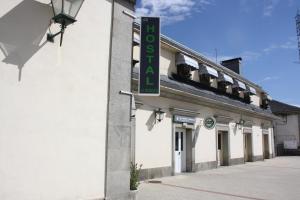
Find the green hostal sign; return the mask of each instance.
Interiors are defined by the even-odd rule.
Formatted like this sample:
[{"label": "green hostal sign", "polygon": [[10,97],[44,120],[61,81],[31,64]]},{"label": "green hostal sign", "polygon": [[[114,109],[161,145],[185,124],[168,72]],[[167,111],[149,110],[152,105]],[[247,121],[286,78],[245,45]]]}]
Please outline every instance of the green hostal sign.
[{"label": "green hostal sign", "polygon": [[140,58],[140,62],[139,85],[139,94],[147,96],[160,96],[160,72],[159,68],[160,62],[160,18],[156,17],[141,17],[141,37]]}]

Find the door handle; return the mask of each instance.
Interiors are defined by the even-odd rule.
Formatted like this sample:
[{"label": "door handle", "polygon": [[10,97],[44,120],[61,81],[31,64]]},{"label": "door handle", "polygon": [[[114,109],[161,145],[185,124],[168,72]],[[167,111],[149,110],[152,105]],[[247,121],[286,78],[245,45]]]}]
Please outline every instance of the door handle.
[{"label": "door handle", "polygon": [[178,155],[180,155],[180,152],[178,152]]}]

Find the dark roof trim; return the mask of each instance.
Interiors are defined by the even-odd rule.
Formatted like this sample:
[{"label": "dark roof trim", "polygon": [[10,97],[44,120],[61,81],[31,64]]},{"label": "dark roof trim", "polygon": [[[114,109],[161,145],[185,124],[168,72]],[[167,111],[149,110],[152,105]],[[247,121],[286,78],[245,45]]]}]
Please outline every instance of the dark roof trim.
[{"label": "dark roof trim", "polygon": [[225,63],[227,62],[230,62],[236,60],[242,61],[242,58],[240,57],[236,58],[234,58],[227,60],[220,61]]},{"label": "dark roof trim", "polygon": [[[161,86],[167,88],[190,94],[190,95],[197,96],[201,98],[209,100],[209,101],[211,105],[216,104],[221,104],[225,106],[228,106],[228,108],[232,107],[237,109],[238,108],[243,111],[246,112],[264,117],[272,120],[279,119],[277,116],[273,115],[271,111],[269,110],[264,110],[256,106],[249,104],[244,103],[239,101],[228,98],[228,97],[216,94],[212,91],[202,90],[193,86],[173,80],[168,77],[164,75],[161,75]],[[133,79],[138,80],[138,72],[137,68],[135,68],[133,74]]]},{"label": "dark roof trim", "polygon": [[124,0],[127,1],[130,3],[131,3],[135,5],[136,4],[136,0]]}]

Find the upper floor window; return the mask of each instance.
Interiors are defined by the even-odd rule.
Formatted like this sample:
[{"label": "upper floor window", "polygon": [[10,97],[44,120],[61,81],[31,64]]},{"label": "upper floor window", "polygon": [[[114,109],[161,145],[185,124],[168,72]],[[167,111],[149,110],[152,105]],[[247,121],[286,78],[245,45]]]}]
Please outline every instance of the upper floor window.
[{"label": "upper floor window", "polygon": [[232,85],[234,84],[233,78],[223,73],[219,72],[218,81],[218,89],[224,93],[228,92],[228,88]]},{"label": "upper floor window", "polygon": [[240,96],[240,93],[246,90],[246,85],[242,82],[238,80],[234,80],[234,83],[232,87],[233,91],[232,90],[233,95],[238,96]]},{"label": "upper floor window", "polygon": [[267,93],[262,93],[261,100],[262,98],[261,104],[261,108],[266,109],[270,108],[269,107],[269,102],[273,100],[272,99]]},{"label": "upper floor window", "polygon": [[200,82],[206,84],[204,85],[212,86],[212,82],[213,83],[215,79],[217,79],[219,75],[218,76],[218,71],[214,69],[213,68],[203,64],[202,63],[199,67],[199,76]]},{"label": "upper floor window", "polygon": [[191,79],[191,71],[197,70],[199,69],[199,65],[197,61],[194,59],[181,53],[179,53],[176,55],[176,59],[177,73],[181,78],[187,79]]}]

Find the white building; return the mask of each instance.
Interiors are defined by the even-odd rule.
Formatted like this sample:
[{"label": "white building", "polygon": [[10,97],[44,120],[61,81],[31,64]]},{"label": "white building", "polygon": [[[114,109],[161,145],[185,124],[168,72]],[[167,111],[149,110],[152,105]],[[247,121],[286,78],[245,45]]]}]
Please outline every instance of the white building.
[{"label": "white building", "polygon": [[[118,92],[122,90],[130,91],[131,67],[132,28],[134,7],[135,0],[88,0],[84,2],[77,16],[77,22],[73,25],[69,25],[65,31],[62,47],[59,46],[59,36],[55,38],[55,43],[47,42],[47,33],[55,33],[60,30],[58,25],[50,22],[54,14],[49,0],[1,0],[0,13],[0,123],[0,200],[70,200],[80,199],[84,200],[99,199],[129,199],[130,138],[131,128],[130,119],[130,96],[124,96]],[[67,0],[66,5],[71,1]]]},{"label": "white building", "polygon": [[[159,97],[147,97],[139,96],[137,92],[138,76],[138,63],[133,70],[132,88],[135,95],[136,109],[133,138],[134,161],[143,165],[142,179],[146,179],[177,174],[183,172],[194,172],[199,170],[210,169],[220,166],[240,164],[245,162],[262,160],[274,157],[274,141],[272,123],[275,118],[268,107],[269,97],[261,87],[249,81],[239,74],[241,59],[234,59],[222,62],[222,65],[216,64],[198,53],[165,36],[161,36],[161,47],[160,69],[161,77],[161,93]],[[139,47],[137,39],[133,50],[134,61],[139,62]],[[164,118],[159,122],[159,111],[164,111]],[[139,37],[138,33],[139,26],[135,25],[135,39]]]},{"label": "white building", "polygon": [[[108,199],[117,200],[129,199],[130,160],[143,164],[143,179],[213,168],[223,165],[231,165],[274,157],[274,148],[272,120],[277,119],[268,108],[268,99],[266,93],[262,88],[229,69],[239,70],[240,59],[235,59],[221,63],[227,68],[210,61],[198,53],[164,36],[161,42],[161,97],[142,97],[137,95],[137,67],[132,70],[132,57],[138,61],[139,48],[133,40],[133,15],[135,0],[92,0],[84,1],[74,24],[67,27],[64,33],[63,44],[59,47],[59,37],[54,38],[54,43],[47,42],[47,33],[57,33],[60,29],[59,25],[52,23],[53,14],[50,0],[2,0],[0,8],[0,123],[0,200],[39,200]],[[131,109],[132,101],[130,92],[134,91],[136,111],[134,120]],[[158,110],[164,112],[164,117],[159,123],[157,119]]]},{"label": "white building", "polygon": [[[284,154],[283,149],[284,148],[292,150],[296,150],[300,145],[300,108],[295,106],[290,105],[277,101],[274,100],[270,102],[270,106],[273,113],[279,117],[280,117],[280,120],[277,120],[274,124],[275,145],[277,146],[277,155],[282,155]],[[289,151],[291,152],[284,152],[288,154],[293,154],[293,151]],[[299,152],[295,151],[295,153],[299,155]],[[286,147],[283,146],[285,145]]]}]

